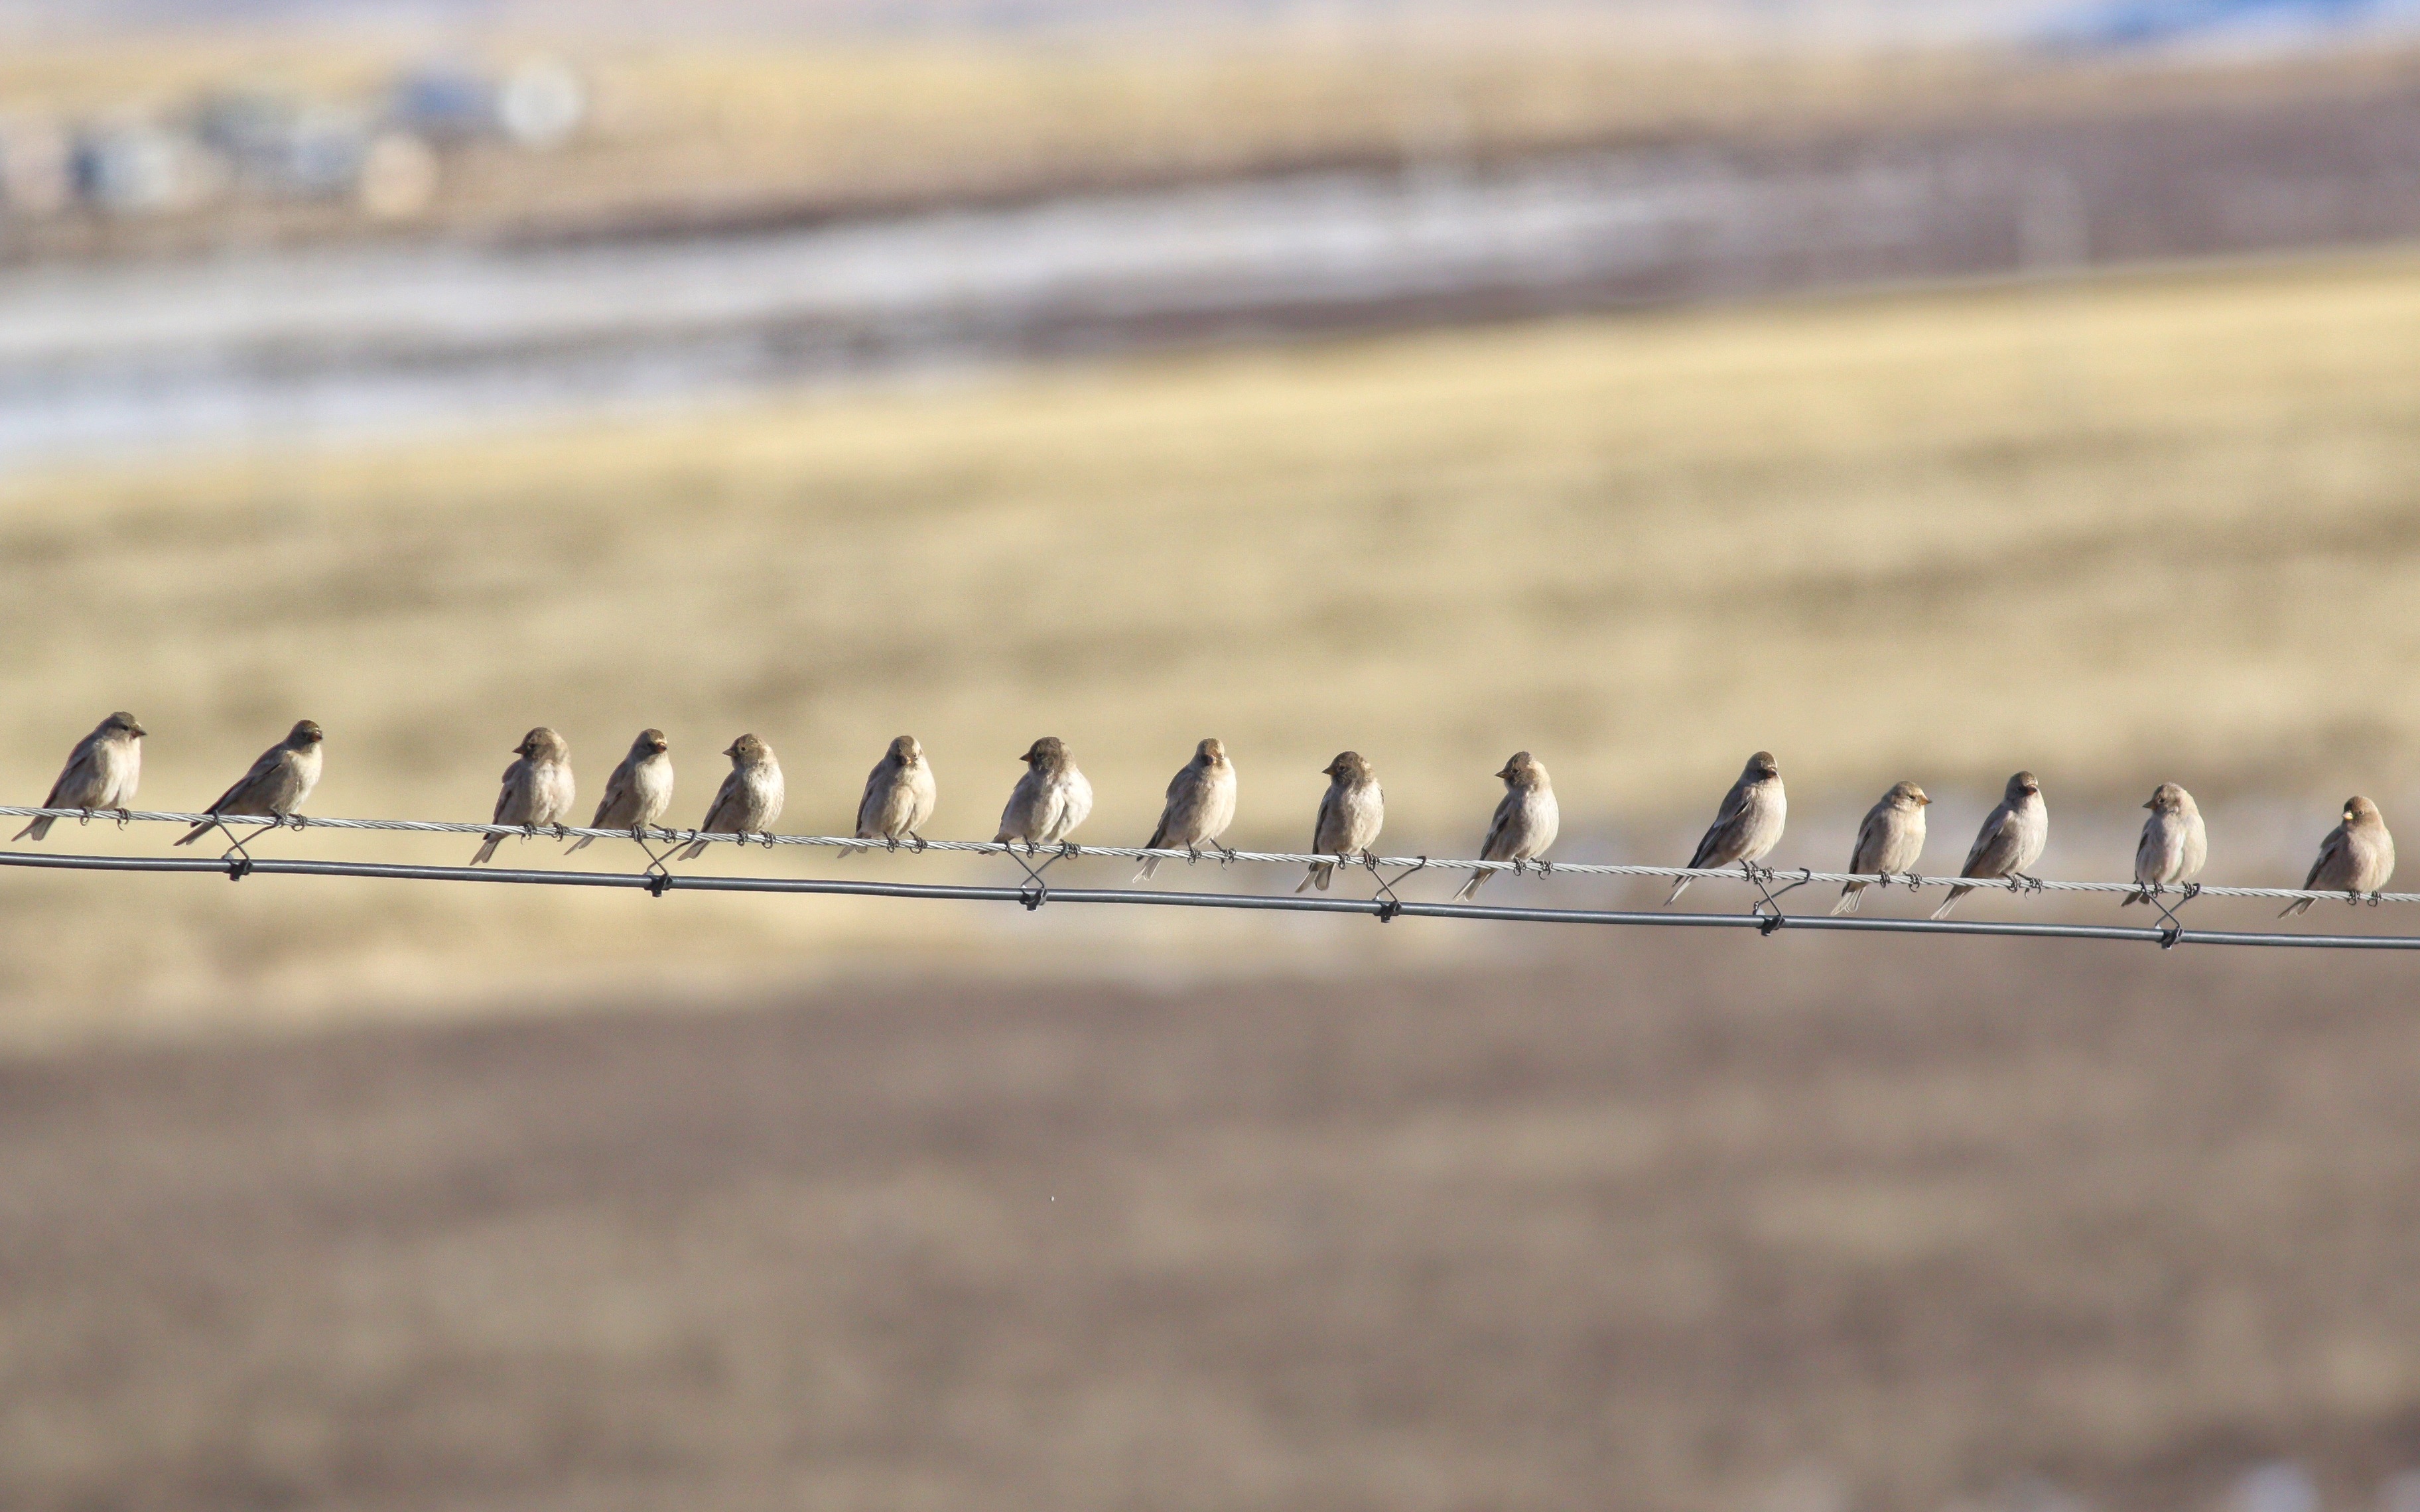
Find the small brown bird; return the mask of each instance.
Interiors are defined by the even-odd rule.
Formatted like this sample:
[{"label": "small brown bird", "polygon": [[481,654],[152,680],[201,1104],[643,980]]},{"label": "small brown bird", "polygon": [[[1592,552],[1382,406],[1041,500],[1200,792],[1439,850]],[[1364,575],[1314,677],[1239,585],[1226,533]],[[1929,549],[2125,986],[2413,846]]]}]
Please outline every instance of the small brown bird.
[{"label": "small brown bird", "polygon": [[[657,825],[668,809],[674,793],[674,771],[664,733],[652,728],[641,731],[625,757],[609,777],[607,787],[589,827],[628,829],[635,840],[643,838],[645,830]],[[594,842],[594,836],[578,839],[568,849],[573,853]]]},{"label": "small brown bird", "polygon": [[[520,825],[526,832],[550,827],[560,830],[577,797],[566,741],[550,727],[535,727],[513,748],[517,758],[504,772],[491,824]],[[485,837],[471,864],[481,865],[491,857],[504,837],[491,834]]]},{"label": "small brown bird", "polygon": [[2149,902],[2155,888],[2191,884],[2203,869],[2208,852],[2205,824],[2191,795],[2178,784],[2162,782],[2143,807],[2150,811],[2138,842],[2133,875],[2138,888],[2122,899],[2120,906]]},{"label": "small brown bird", "polygon": [[[1202,845],[1214,845],[1232,823],[1236,807],[1237,775],[1218,738],[1205,738],[1198,743],[1195,756],[1169,783],[1163,813],[1144,849],[1184,849],[1198,858]],[[1134,880],[1146,880],[1155,875],[1160,857],[1145,857]]]},{"label": "small brown bird", "polygon": [[[1553,844],[1559,829],[1559,807],[1546,768],[1526,750],[1515,752],[1495,776],[1505,783],[1506,793],[1496,809],[1481,852],[1481,860],[1522,863],[1537,858]],[[1493,872],[1478,871],[1455,892],[1456,902],[1473,899]]]},{"label": "small brown bird", "polygon": [[[1858,832],[1847,870],[1852,874],[1888,877],[1912,872],[1926,841],[1926,809],[1931,802],[1919,786],[1908,780],[1896,783],[1866,815]],[[1831,912],[1837,916],[1857,911],[1867,882],[1854,881],[1843,884],[1840,898]]]},{"label": "small brown bird", "polygon": [[[2393,875],[2396,862],[2393,840],[2377,807],[2370,799],[2357,795],[2346,800],[2339,824],[2325,839],[2303,887],[2305,891],[2345,891],[2349,903],[2381,892]],[[2314,900],[2302,898],[2288,904],[2278,917],[2306,913]]]},{"label": "small brown bird", "polygon": [[[266,750],[244,775],[204,811],[211,815],[237,818],[287,818],[298,812],[322,775],[324,733],[315,721],[298,720],[285,739]],[[199,824],[175,844],[192,844],[222,822],[216,817]]]},{"label": "small brown bird", "polygon": [[1047,736],[1036,740],[1020,759],[1029,769],[1019,778],[1003,810],[994,843],[1006,844],[1023,841],[1030,854],[1042,845],[1060,845],[1087,817],[1094,804],[1092,787],[1059,737]]},{"label": "small brown bird", "polygon": [[[1960,872],[1963,878],[2026,878],[2027,870],[2040,858],[2046,845],[2048,816],[2038,778],[2028,771],[2018,771],[2008,779],[2002,800],[1987,816]],[[1962,897],[1976,889],[1955,887],[1930,917],[1935,919],[1946,918]]]},{"label": "small brown bird", "polygon": [[925,843],[919,831],[934,813],[939,799],[934,774],[916,737],[905,734],[896,737],[868,775],[857,817],[856,839],[879,840],[895,846],[905,839],[921,850]]},{"label": "small brown bird", "polygon": [[[1367,856],[1383,825],[1384,795],[1367,760],[1349,749],[1337,755],[1322,771],[1332,779],[1319,803],[1311,850],[1315,854],[1347,858]],[[1328,889],[1336,863],[1311,862],[1296,893],[1313,887]]]},{"label": "small brown bird", "polygon": [[[111,714],[75,746],[40,808],[54,809],[113,810],[127,819],[139,781],[142,739],[147,733],[132,715],[121,711]],[[44,841],[54,820],[36,818],[15,836],[16,840]]]},{"label": "small brown bird", "polygon": [[[1751,870],[1782,838],[1786,821],[1786,795],[1774,756],[1760,750],[1749,758],[1739,779],[1730,789],[1688,864],[1688,870],[1715,870],[1737,862]],[[1692,879],[1679,878],[1667,900],[1668,906],[1683,894]]]},{"label": "small brown bird", "polygon": [[[721,753],[732,759],[733,768],[722,782],[699,829],[704,835],[743,836],[767,833],[783,810],[785,795],[783,775],[770,747],[752,733],[741,735]],[[701,838],[682,852],[682,859],[695,859],[706,850],[710,841]]]}]

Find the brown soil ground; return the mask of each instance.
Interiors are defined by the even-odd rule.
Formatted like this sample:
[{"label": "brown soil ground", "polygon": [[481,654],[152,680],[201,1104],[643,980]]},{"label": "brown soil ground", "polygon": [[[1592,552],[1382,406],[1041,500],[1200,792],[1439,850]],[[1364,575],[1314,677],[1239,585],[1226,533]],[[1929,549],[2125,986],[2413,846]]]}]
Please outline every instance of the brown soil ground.
[{"label": "brown soil ground", "polygon": [[2045,1482],[2114,1507],[2203,1505],[2248,1464],[2296,1456],[2345,1506],[2419,1457],[2420,1050],[2403,962],[1962,943],[1513,936],[1512,940],[1571,957],[1503,974],[1151,994],[1100,988],[846,991],[727,1014],[653,1006],[546,1020],[26,1058],[0,1068],[0,1494],[11,1508],[1219,1507],[1382,1508],[2045,1506]]}]

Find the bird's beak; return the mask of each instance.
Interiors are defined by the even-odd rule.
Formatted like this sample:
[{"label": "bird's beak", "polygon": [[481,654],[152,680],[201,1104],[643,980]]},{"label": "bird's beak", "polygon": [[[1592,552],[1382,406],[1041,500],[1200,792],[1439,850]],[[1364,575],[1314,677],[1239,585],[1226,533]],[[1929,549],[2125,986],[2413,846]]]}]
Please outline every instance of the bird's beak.
[{"label": "bird's beak", "polygon": [[1920,807],[1931,806],[1933,801],[1929,796],[1918,795],[1917,801]]},{"label": "bird's beak", "polygon": [[132,733],[138,738],[147,737],[148,733],[147,728],[137,724],[132,729]]},{"label": "bird's beak", "polygon": [[2147,800],[2141,807],[2147,810],[2152,810],[2156,808],[2156,799],[2152,800]]}]

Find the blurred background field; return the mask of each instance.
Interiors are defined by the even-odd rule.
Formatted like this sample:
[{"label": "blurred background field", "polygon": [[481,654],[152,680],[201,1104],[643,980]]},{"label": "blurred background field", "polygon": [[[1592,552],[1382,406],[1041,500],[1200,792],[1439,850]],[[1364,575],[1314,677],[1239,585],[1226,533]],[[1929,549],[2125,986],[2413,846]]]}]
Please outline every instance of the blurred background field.
[{"label": "blurred background field", "polygon": [[[1777,753],[1792,796],[1780,866],[1840,867],[1860,811],[1900,777],[1936,796],[1924,871],[1949,871],[2011,768],[2040,773],[2055,813],[2048,875],[2118,879],[2149,788],[2181,780],[2211,816],[2211,882],[2292,884],[2348,793],[2412,811],[2420,491],[2420,15],[2391,2],[1130,7],[160,4],[0,15],[0,792],[36,801],[71,742],[115,706],[147,722],[146,807],[198,808],[298,716],[330,731],[317,814],[481,819],[524,729],[564,731],[589,806],[638,727],[667,730],[693,824],[743,729],[781,753],[790,831],[840,831],[884,742],[911,731],[938,767],[940,837],[985,839],[1032,738],[1065,737],[1101,795],[1082,841],[1139,844],[1194,740],[1221,735],[1242,772],[1237,843],[1299,848],[1334,752],[1369,754],[1388,791],[1388,852],[1469,854],[1518,748],[1555,773],[1568,859],[1679,862],[1749,750]],[[2405,999],[2393,961],[2192,961],[2131,948],[1565,936],[1559,932],[1176,913],[0,872],[0,1502],[33,1506],[1113,1505],[2400,1509],[2420,1504],[2420,1372],[2397,1331]],[[706,867],[1015,881],[988,863],[783,851]],[[265,851],[458,863],[467,843],[308,833]],[[1490,897],[1647,905],[1661,893],[1569,881],[1494,883]],[[170,833],[67,825],[48,848],[154,853]],[[1983,917],[2116,916],[2111,904],[1975,899]],[[1291,887],[1295,878],[1189,871],[1180,885]]]}]

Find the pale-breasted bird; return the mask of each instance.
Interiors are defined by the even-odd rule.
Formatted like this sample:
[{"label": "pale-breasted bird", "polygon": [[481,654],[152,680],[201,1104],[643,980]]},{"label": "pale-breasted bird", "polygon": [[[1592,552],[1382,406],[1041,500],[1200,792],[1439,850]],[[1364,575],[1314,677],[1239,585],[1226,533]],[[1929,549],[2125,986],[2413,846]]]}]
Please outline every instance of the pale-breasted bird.
[{"label": "pale-breasted bird", "polygon": [[933,770],[915,736],[896,736],[868,775],[857,816],[856,839],[881,840],[894,846],[906,839],[922,850],[924,843],[919,830],[933,816],[939,799]]},{"label": "pale-breasted bird", "polygon": [[[1319,803],[1311,849],[1314,854],[1366,857],[1383,825],[1384,796],[1368,760],[1350,750],[1340,753],[1322,771],[1332,779]],[[1321,890],[1327,890],[1335,869],[1334,862],[1311,862],[1297,893],[1315,886]]]},{"label": "pale-breasted bird", "polygon": [[[123,820],[128,814],[139,782],[141,754],[140,741],[147,733],[132,715],[121,711],[111,714],[75,746],[41,808],[54,809],[115,810]],[[14,839],[43,841],[54,820],[36,817]]]},{"label": "pale-breasted bird", "polygon": [[[514,748],[516,759],[504,772],[491,824],[520,825],[526,832],[548,827],[560,829],[572,810],[576,793],[566,740],[549,726],[531,729]],[[479,866],[490,858],[504,837],[492,834],[486,836],[470,864]]]},{"label": "pale-breasted bird", "polygon": [[[1197,856],[1202,844],[1214,844],[1231,824],[1236,809],[1236,772],[1218,738],[1205,738],[1199,742],[1193,759],[1173,777],[1167,790],[1163,812],[1145,849],[1184,849]],[[1135,877],[1137,881],[1153,877],[1161,857],[1146,857]]]},{"label": "pale-breasted bird", "polygon": [[[1970,878],[2016,878],[2028,881],[2027,871],[2040,856],[2046,845],[2048,816],[2039,779],[2029,771],[2018,771],[2008,779],[2001,802],[1986,816],[1959,875]],[[1961,899],[1975,888],[1954,887],[1931,917],[1937,919],[1947,917]]]},{"label": "pale-breasted bird", "polygon": [[1022,841],[1031,852],[1043,845],[1059,845],[1088,817],[1094,800],[1092,787],[1059,737],[1047,736],[1036,740],[1020,759],[1029,768],[1016,781],[1001,815],[995,843],[1006,844]]},{"label": "pale-breasted bird", "polygon": [[[668,810],[674,792],[674,771],[664,733],[652,728],[640,731],[627,755],[609,777],[604,795],[588,828],[629,829],[635,839],[659,823]],[[568,848],[573,853],[593,842],[594,837],[582,837]]]},{"label": "pale-breasted bird", "polygon": [[2142,807],[2151,811],[2141,832],[2134,862],[2133,877],[2138,888],[2122,899],[2120,906],[2149,902],[2155,888],[2192,884],[2206,864],[2207,836],[2203,819],[2192,795],[2179,784],[2163,782]]},{"label": "pale-breasted bird", "polygon": [[[1749,758],[1739,779],[1728,792],[1714,821],[1700,841],[1687,866],[1691,870],[1713,870],[1737,863],[1749,870],[1774,848],[1783,835],[1786,819],[1786,795],[1776,760],[1769,752],[1758,751]],[[1666,901],[1668,905],[1678,900],[1693,879],[1680,878]]]},{"label": "pale-breasted bird", "polygon": [[[1925,809],[1932,802],[1917,784],[1900,780],[1864,816],[1847,871],[1855,875],[1890,876],[1912,872],[1927,838]],[[1854,881],[1843,884],[1841,894],[1831,912],[1837,916],[1857,911],[1867,882]]]},{"label": "pale-breasted bird", "polygon": [[[2338,825],[2325,839],[2303,887],[2305,891],[2344,891],[2350,902],[2382,891],[2393,875],[2396,862],[2393,840],[2375,803],[2357,795],[2347,800]],[[2302,898],[2288,904],[2278,917],[2307,912],[2313,900]]]},{"label": "pale-breasted bird", "polygon": [[[732,759],[732,771],[726,775],[699,828],[703,835],[744,836],[768,832],[782,811],[785,795],[783,779],[770,746],[752,733],[744,733],[721,753]],[[706,851],[709,841],[701,838],[682,852],[682,859],[694,859]]]},{"label": "pale-breasted bird", "polygon": [[[1546,769],[1526,750],[1515,752],[1495,776],[1505,783],[1506,793],[1495,810],[1479,857],[1483,860],[1522,863],[1536,859],[1553,844],[1559,830],[1559,808]],[[1473,899],[1492,872],[1479,870],[1455,892],[1456,901]]]},{"label": "pale-breasted bird", "polygon": [[[315,721],[304,719],[298,721],[284,739],[262,753],[248,771],[204,811],[213,816],[286,818],[297,813],[322,775],[324,733]],[[220,824],[216,817],[198,824],[175,844],[191,844]]]}]

